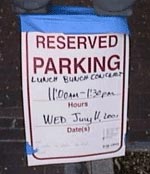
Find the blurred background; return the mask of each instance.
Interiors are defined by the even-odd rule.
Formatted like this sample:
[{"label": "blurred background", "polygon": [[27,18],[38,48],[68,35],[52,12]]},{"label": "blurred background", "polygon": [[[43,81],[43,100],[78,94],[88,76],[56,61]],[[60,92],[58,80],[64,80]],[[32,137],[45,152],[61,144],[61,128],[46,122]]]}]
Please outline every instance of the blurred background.
[{"label": "blurred background", "polygon": [[[1,0],[0,3],[0,174],[13,174],[17,173],[26,174],[63,174],[63,165],[53,165],[38,167],[32,167],[28,168],[26,162],[26,157],[24,153],[24,141],[25,143],[24,126],[22,100],[21,70],[20,45],[20,24],[19,17],[12,10],[10,0]],[[133,15],[128,18],[131,33],[130,34],[130,69],[129,92],[128,117],[127,153],[125,157],[113,159],[115,168],[115,174],[150,174],[150,69],[150,0],[137,0],[137,1],[133,8]],[[53,4],[66,5],[75,5],[92,7],[92,4],[90,0],[53,0]]]}]

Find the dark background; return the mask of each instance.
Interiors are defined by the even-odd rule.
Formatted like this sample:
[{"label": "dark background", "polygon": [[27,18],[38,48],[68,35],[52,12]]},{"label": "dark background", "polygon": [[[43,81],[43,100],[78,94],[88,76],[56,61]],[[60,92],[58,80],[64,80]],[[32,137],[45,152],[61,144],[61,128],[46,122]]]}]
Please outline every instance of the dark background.
[{"label": "dark background", "polygon": [[[12,12],[9,0],[0,0],[0,174],[28,174],[62,174],[63,165],[53,165],[38,167],[27,167],[26,161],[26,157],[24,153],[24,144],[25,140],[22,101],[21,69],[20,46],[20,22],[18,17]],[[150,0],[137,0],[137,1],[133,9],[133,15],[129,19],[129,25],[131,30],[130,41],[131,39],[130,60],[130,71],[129,90],[128,125],[127,148],[127,153],[125,157],[119,158],[115,158],[114,162],[116,174],[150,174],[150,145],[150,93],[150,42]],[[54,4],[80,5],[91,6],[91,2],[87,0],[56,0]]]}]

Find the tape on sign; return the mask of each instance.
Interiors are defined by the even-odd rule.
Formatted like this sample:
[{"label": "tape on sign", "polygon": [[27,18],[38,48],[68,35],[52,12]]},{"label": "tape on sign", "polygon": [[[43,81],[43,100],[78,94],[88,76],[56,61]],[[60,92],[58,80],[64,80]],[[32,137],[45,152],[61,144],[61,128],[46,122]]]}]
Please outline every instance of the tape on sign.
[{"label": "tape on sign", "polygon": [[41,14],[37,15],[20,15],[21,21],[21,27],[23,32],[33,32],[37,31],[47,33],[45,32],[59,33],[70,34],[70,33],[74,34],[78,34],[103,33],[120,33],[129,34],[128,24],[127,23],[127,19],[124,17],[115,17],[97,16],[94,12],[92,8],[78,7],[80,8],[74,7],[64,7],[54,6],[54,10],[52,7],[52,14],[48,14],[42,15]]},{"label": "tape on sign", "polygon": [[25,150],[27,155],[31,155],[39,151],[37,150],[39,149],[34,149],[27,141],[25,145]]}]

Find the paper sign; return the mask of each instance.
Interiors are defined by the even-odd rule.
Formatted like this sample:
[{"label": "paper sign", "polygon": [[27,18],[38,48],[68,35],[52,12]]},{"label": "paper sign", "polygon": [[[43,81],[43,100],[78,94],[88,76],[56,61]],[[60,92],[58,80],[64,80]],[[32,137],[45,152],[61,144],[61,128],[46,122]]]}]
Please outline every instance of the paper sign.
[{"label": "paper sign", "polygon": [[127,114],[128,75],[129,57],[129,42],[128,35],[112,33],[108,34],[71,34],[53,33],[31,32],[22,32],[22,65],[23,93],[26,140],[31,149],[27,155],[29,166],[47,164],[75,162],[85,161],[109,158],[124,155],[125,151],[125,141]]}]

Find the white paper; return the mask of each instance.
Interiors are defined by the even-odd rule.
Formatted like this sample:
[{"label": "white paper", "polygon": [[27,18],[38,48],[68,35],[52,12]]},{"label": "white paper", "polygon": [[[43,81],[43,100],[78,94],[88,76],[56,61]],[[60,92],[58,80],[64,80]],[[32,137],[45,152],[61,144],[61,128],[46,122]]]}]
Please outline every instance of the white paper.
[{"label": "white paper", "polygon": [[33,149],[37,149],[37,152],[28,155],[28,166],[61,163],[76,162],[110,158],[124,155],[125,151],[125,141],[127,114],[128,77],[129,57],[129,40],[128,35],[120,34],[94,34],[70,35],[54,33],[27,32],[22,32],[22,68],[23,90],[24,109],[26,140]]}]

